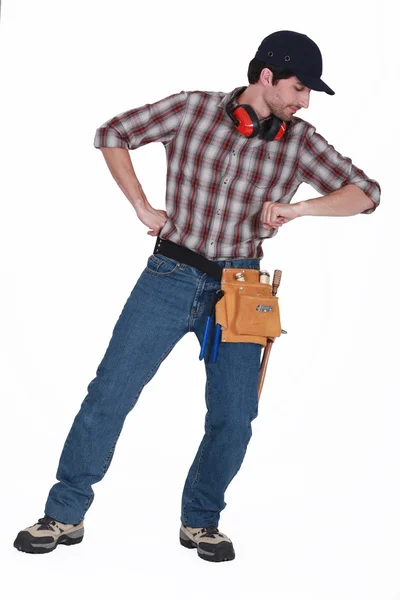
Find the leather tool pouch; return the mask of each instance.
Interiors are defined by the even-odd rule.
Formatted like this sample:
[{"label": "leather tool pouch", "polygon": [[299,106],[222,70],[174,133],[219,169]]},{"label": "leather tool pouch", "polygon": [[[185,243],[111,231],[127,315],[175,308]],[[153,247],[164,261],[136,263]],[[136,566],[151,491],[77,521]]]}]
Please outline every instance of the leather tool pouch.
[{"label": "leather tool pouch", "polygon": [[[222,332],[221,341],[230,342],[251,342],[266,346],[268,338],[277,338],[282,334],[278,301],[278,297],[272,295],[272,285],[259,283],[260,271],[255,269],[243,269],[227,268],[222,271],[221,288],[224,292],[224,296],[216,303],[216,323],[220,323]],[[234,276],[241,271],[247,281],[237,281]]]}]

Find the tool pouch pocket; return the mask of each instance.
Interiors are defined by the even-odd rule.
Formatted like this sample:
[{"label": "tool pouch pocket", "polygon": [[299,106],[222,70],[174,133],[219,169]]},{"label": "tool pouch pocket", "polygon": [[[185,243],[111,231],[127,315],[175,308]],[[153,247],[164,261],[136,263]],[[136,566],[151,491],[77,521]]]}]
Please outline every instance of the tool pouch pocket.
[{"label": "tool pouch pocket", "polygon": [[279,313],[278,298],[271,295],[270,297],[257,295],[255,296],[249,293],[243,294],[239,293],[238,309],[236,317],[236,330],[239,335],[260,335],[264,337],[279,337],[281,333],[280,317]]},{"label": "tool pouch pocket", "polygon": [[[282,331],[281,327],[278,297],[272,295],[272,285],[259,283],[259,271],[252,269],[224,269],[220,287],[224,292],[224,296],[216,305],[216,322],[221,325],[222,333],[222,341],[239,342],[251,342],[265,346],[268,338],[275,338],[280,336]],[[247,281],[237,281],[234,275],[241,271]]]}]

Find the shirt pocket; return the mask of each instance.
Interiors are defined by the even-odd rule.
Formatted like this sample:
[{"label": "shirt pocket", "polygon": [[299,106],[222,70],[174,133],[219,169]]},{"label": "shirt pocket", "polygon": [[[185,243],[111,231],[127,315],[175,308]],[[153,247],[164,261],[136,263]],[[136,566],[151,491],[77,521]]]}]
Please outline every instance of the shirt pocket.
[{"label": "shirt pocket", "polygon": [[279,166],[279,157],[278,153],[267,149],[263,144],[253,150],[250,155],[246,175],[246,179],[250,184],[259,189],[267,189],[278,172]]}]

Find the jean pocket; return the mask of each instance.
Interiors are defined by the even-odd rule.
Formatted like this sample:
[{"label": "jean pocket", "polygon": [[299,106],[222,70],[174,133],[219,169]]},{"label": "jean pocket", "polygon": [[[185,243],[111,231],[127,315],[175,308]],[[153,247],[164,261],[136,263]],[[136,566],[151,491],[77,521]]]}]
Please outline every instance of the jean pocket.
[{"label": "jean pocket", "polygon": [[176,271],[180,264],[173,259],[168,258],[161,255],[154,255],[154,254],[149,257],[146,268],[146,271],[156,275],[167,275],[171,274]]}]

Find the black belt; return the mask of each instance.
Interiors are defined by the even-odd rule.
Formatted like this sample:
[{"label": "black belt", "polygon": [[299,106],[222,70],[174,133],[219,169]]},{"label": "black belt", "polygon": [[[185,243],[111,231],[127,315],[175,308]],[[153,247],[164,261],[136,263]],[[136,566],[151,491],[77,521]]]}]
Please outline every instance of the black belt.
[{"label": "black belt", "polygon": [[174,242],[157,237],[156,244],[153,253],[156,254],[161,254],[195,268],[209,275],[218,281],[221,281],[223,269],[217,264],[187,248],[174,243]]}]

